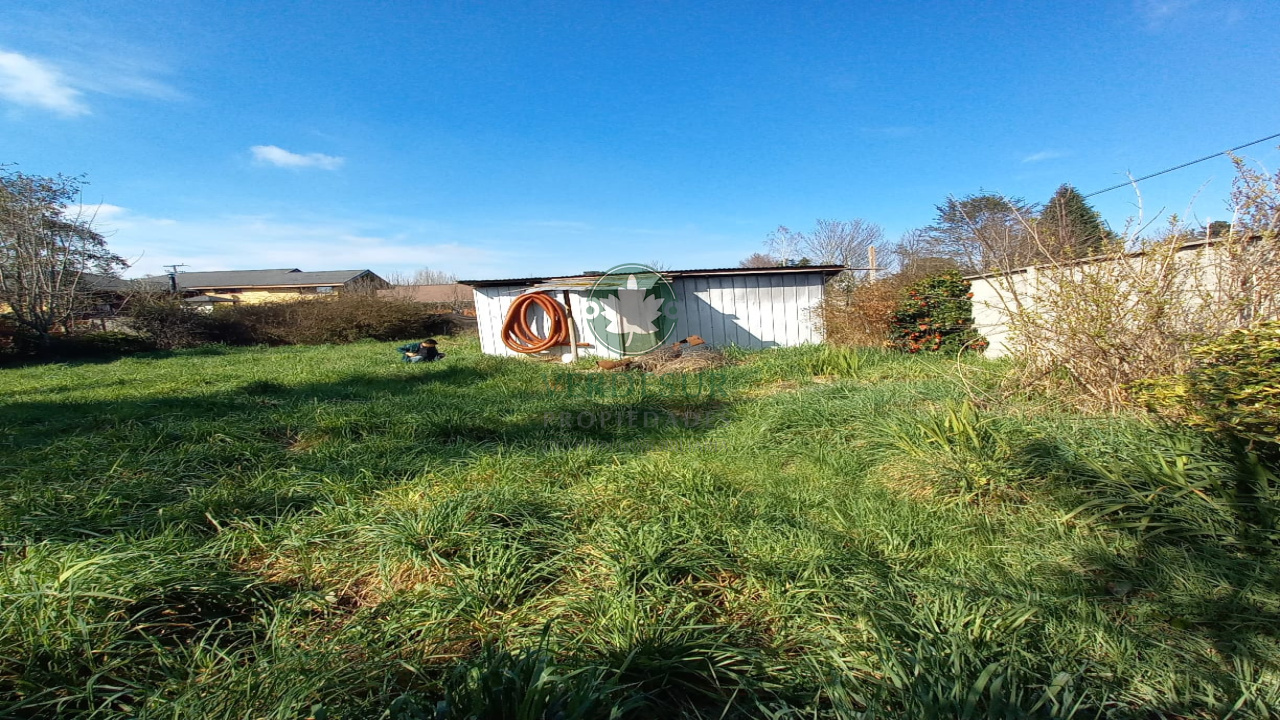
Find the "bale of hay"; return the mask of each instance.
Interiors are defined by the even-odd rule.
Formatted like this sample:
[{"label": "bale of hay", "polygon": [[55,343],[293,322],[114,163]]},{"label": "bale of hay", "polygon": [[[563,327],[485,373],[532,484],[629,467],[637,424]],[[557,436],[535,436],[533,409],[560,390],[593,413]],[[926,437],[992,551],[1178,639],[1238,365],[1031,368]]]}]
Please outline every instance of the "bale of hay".
[{"label": "bale of hay", "polygon": [[720,350],[707,345],[685,347],[680,354],[659,363],[650,371],[654,374],[664,374],[682,372],[689,372],[722,367],[728,364],[728,360]]},{"label": "bale of hay", "polygon": [[673,345],[660,347],[646,354],[632,359],[632,365],[645,372],[651,372],[681,355],[682,345],[678,343]]}]

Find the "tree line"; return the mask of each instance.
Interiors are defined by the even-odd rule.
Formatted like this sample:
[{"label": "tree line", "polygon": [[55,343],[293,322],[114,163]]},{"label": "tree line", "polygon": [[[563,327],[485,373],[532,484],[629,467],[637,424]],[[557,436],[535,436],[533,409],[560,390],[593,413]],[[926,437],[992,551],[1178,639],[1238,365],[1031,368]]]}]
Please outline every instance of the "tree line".
[{"label": "tree line", "polygon": [[[957,198],[952,196],[936,207],[935,219],[930,225],[906,232],[892,249],[891,257],[882,258],[877,266],[918,276],[955,270],[968,275],[1098,254],[1117,238],[1098,213],[1071,184],[1063,184],[1044,205],[983,191]],[[863,270],[871,266],[870,248],[883,246],[884,232],[878,224],[860,218],[846,221],[819,219],[810,231],[797,231],[781,225],[766,237],[765,252],[753,253],[738,264],[745,268],[835,264]]]}]

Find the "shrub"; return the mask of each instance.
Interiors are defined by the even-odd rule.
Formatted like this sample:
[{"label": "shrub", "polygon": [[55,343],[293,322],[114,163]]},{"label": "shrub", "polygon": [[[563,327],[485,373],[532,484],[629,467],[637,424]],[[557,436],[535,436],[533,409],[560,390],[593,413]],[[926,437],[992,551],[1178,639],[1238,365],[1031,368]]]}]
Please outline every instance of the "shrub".
[{"label": "shrub", "polygon": [[196,346],[206,341],[205,318],[203,314],[172,295],[165,294],[135,298],[127,307],[127,327],[149,338],[157,348],[168,350]]},{"label": "shrub", "polygon": [[1196,347],[1190,351],[1193,364],[1187,373],[1136,382],[1131,387],[1134,399],[1154,411],[1196,427],[1274,445],[1280,437],[1280,321],[1270,321],[1230,332],[1215,340]]},{"label": "shrub", "polygon": [[861,351],[843,348],[823,347],[818,354],[808,359],[808,369],[813,375],[822,376],[831,376],[847,378],[857,378],[861,373],[865,362],[865,358]]},{"label": "shrub", "polygon": [[276,344],[342,344],[364,339],[394,340],[449,332],[449,324],[446,318],[420,303],[358,295],[347,295],[332,298],[233,306],[215,309],[210,315],[209,328],[214,340],[234,344],[253,343]]},{"label": "shrub", "polygon": [[125,355],[156,350],[157,346],[150,337],[134,333],[114,331],[92,332],[50,336],[42,338],[32,333],[19,330],[11,336],[10,342],[0,347],[0,358],[19,362],[33,360],[39,361],[113,358]]},{"label": "shrub", "polygon": [[55,341],[55,351],[60,350],[63,355],[68,353],[106,357],[154,351],[158,346],[148,337],[134,333],[115,331],[104,331],[63,336]]},{"label": "shrub", "polygon": [[926,352],[956,352],[985,349],[988,343],[973,329],[971,284],[954,271],[923,279],[904,288],[900,293],[897,306],[890,318],[890,341],[894,347],[909,353]]},{"label": "shrub", "polygon": [[296,300],[296,301],[233,305],[214,308],[203,320],[205,334],[209,341],[233,345],[284,345],[295,344],[291,330],[297,321],[294,305],[327,302],[320,300]]},{"label": "shrub", "polygon": [[832,286],[817,309],[826,344],[860,347],[884,347],[888,341],[892,317],[902,285],[892,277],[854,286],[846,291]]},{"label": "shrub", "polygon": [[190,347],[205,343],[247,345],[342,344],[364,339],[391,340],[449,333],[453,327],[450,317],[433,311],[429,306],[417,302],[357,295],[217,307],[208,312],[193,308],[177,298],[168,295],[137,300],[130,309],[129,326],[150,338],[162,349]]}]

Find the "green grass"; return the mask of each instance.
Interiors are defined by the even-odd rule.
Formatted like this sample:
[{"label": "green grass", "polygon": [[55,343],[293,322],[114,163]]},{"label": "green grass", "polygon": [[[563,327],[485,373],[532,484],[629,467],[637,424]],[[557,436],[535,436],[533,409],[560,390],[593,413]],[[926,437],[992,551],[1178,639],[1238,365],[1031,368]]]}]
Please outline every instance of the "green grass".
[{"label": "green grass", "polygon": [[[398,363],[390,342],[333,347],[209,348],[154,357],[0,370],[0,716],[124,718],[573,718],[1266,717],[1280,712],[1280,564],[1276,558],[1274,475],[1263,464],[1193,435],[1126,418],[1077,416],[1032,397],[997,403],[987,394],[1004,368],[1000,364],[806,348],[729,354],[740,362],[718,379],[715,395],[682,396],[648,384],[646,397],[568,382],[560,366],[480,356],[474,340],[455,339],[445,363],[423,366]],[[564,427],[558,421],[605,415],[609,423]]]}]

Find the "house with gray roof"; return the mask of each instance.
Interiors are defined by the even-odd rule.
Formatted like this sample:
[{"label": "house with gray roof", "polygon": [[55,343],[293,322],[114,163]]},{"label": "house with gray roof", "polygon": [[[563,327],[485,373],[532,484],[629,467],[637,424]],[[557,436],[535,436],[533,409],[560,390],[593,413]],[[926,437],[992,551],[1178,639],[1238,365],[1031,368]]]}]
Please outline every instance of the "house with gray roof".
[{"label": "house with gray roof", "polygon": [[208,302],[241,302],[252,303],[351,293],[370,294],[392,286],[370,270],[304,271],[297,268],[192,272],[179,272],[171,275],[151,276],[143,279],[148,284],[177,291],[193,301],[199,302],[202,297],[217,298]]}]

